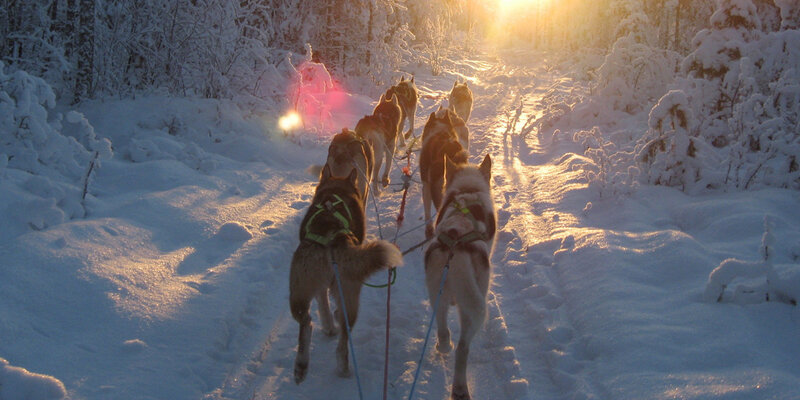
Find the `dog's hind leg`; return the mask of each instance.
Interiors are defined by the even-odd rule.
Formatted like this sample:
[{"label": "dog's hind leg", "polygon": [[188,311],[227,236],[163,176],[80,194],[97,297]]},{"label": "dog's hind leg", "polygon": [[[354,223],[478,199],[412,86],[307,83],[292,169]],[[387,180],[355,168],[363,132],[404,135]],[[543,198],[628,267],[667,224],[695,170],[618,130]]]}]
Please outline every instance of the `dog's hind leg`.
[{"label": "dog's hind leg", "polygon": [[[452,349],[451,335],[448,325],[448,312],[451,301],[449,292],[445,287],[438,302],[438,306],[436,311],[437,342],[436,347],[437,351],[444,354],[449,353]],[[432,307],[436,306],[436,299],[439,294],[438,292],[441,285],[442,272],[438,272],[443,268],[439,268],[433,271],[433,275],[429,275],[429,279],[427,279],[427,284],[430,302]]]},{"label": "dog's hind leg", "polygon": [[313,327],[309,311],[310,305],[310,299],[292,299],[290,303],[291,312],[294,318],[299,324],[298,344],[294,370],[294,376],[296,384],[300,384],[305,379],[309,363],[309,350]]},{"label": "dog's hind leg", "polygon": [[465,282],[456,295],[456,300],[459,310],[461,333],[455,354],[455,365],[451,398],[455,400],[467,400],[471,398],[467,381],[467,364],[471,342],[483,324],[486,314],[486,303],[485,296],[481,296],[477,290],[477,285],[473,286]]},{"label": "dog's hind leg", "polygon": [[338,328],[334,325],[333,316],[330,307],[328,294],[328,290],[326,289],[316,296],[319,314],[323,333],[327,336],[335,336],[338,332]]},{"label": "dog's hind leg", "polygon": [[340,279],[344,295],[344,299],[340,299],[338,289],[334,291],[337,304],[336,316],[340,326],[341,327],[336,351],[337,359],[337,374],[342,377],[348,377],[352,375],[349,367],[348,346],[348,330],[345,324],[345,316],[343,310],[344,306],[346,310],[348,327],[352,330],[358,316],[359,298],[361,287],[361,282],[357,282],[346,279]]}]

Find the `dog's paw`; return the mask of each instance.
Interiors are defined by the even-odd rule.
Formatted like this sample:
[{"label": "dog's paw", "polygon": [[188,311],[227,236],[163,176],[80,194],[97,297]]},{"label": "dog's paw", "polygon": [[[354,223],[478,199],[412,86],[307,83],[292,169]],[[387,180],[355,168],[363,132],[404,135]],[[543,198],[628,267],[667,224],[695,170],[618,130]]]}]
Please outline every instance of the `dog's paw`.
[{"label": "dog's paw", "polygon": [[295,383],[299,385],[299,384],[303,382],[307,374],[308,364],[306,363],[295,362],[294,373],[294,377]]},{"label": "dog's paw", "polygon": [[322,332],[328,337],[333,337],[339,334],[339,328],[335,326],[333,326],[328,328],[322,327]]},{"label": "dog's paw", "polygon": [[467,385],[453,385],[451,396],[451,400],[470,400],[471,398]]},{"label": "dog's paw", "polygon": [[427,223],[425,229],[425,233],[426,239],[429,239],[433,237],[434,233],[434,227],[432,223]]},{"label": "dog's paw", "polygon": [[344,378],[348,378],[352,377],[353,373],[349,367],[341,368],[343,367],[338,367],[336,372],[338,377]]},{"label": "dog's paw", "polygon": [[437,340],[436,348],[439,353],[446,354],[451,352],[453,348],[452,342],[451,342],[449,338],[445,341],[446,340]]},{"label": "dog's paw", "polygon": [[387,187],[390,183],[390,179],[388,177],[384,177],[381,182],[383,186],[383,187]]}]

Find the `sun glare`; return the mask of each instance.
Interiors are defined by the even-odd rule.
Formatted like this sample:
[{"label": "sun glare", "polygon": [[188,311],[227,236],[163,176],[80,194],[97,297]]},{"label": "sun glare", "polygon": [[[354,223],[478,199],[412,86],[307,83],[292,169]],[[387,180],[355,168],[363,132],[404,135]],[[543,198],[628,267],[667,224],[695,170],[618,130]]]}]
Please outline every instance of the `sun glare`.
[{"label": "sun glare", "polygon": [[498,0],[500,7],[507,10],[522,7],[540,7],[545,5],[551,1],[549,0]]}]

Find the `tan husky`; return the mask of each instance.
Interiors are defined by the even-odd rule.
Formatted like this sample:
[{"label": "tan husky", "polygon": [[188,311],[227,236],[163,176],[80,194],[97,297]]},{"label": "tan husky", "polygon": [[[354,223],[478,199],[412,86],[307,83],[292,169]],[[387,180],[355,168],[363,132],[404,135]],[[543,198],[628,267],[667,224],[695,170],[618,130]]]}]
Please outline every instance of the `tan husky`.
[{"label": "tan husky", "polygon": [[473,102],[473,95],[466,82],[460,84],[456,81],[453,86],[449,95],[449,108],[455,111],[465,122],[469,120],[471,114]]},{"label": "tan husky", "polygon": [[[330,290],[337,304],[336,318],[339,326],[339,339],[336,351],[338,373],[342,376],[350,376],[347,344],[348,336],[345,326],[345,317],[342,307],[346,307],[348,323],[351,328],[357,320],[361,286],[367,277],[379,269],[402,265],[402,255],[398,248],[386,241],[380,240],[363,243],[366,226],[363,202],[356,186],[358,174],[354,169],[346,178],[333,177],[327,164],[323,167],[321,179],[313,198],[312,203],[300,226],[300,242],[291,260],[289,297],[292,316],[299,324],[298,346],[294,369],[295,382],[299,384],[305,379],[308,367],[312,324],[309,310],[312,299],[316,299],[324,333],[332,337],[338,331],[334,325],[328,297]],[[340,297],[333,266],[337,265],[344,299]]]},{"label": "tan husky", "polygon": [[397,95],[402,111],[400,127],[401,134],[405,125],[407,119],[409,124],[409,129],[405,134],[400,136],[400,147],[405,147],[405,139],[409,138],[413,134],[414,128],[414,121],[417,108],[418,96],[418,90],[414,82],[413,75],[410,81],[406,81],[404,75],[398,84],[390,87],[385,94],[385,98],[390,98],[394,95]]},{"label": "tan husky", "polygon": [[[371,181],[374,195],[380,196],[382,187],[388,186],[390,182],[389,176],[393,163],[393,158],[396,147],[396,141],[403,136],[399,134],[399,117],[401,108],[398,103],[397,98],[394,94],[389,102],[382,96],[372,115],[366,116],[359,120],[356,125],[355,132],[370,144],[374,151],[375,158]],[[377,179],[383,165],[383,173],[381,179]],[[377,185],[380,181],[381,186]]]},{"label": "tan husky", "polygon": [[366,201],[374,166],[374,155],[372,146],[364,139],[351,130],[344,128],[341,132],[335,135],[332,139],[328,149],[326,164],[330,169],[332,176],[347,177],[354,168],[358,171],[358,183],[357,187],[361,196],[362,201]]},{"label": "tan husky", "polygon": [[453,382],[451,398],[460,400],[471,399],[466,374],[470,343],[483,324],[486,314],[487,295],[492,273],[491,257],[495,241],[496,216],[490,188],[491,171],[491,158],[487,154],[480,166],[454,163],[446,159],[446,184],[445,198],[439,207],[435,231],[436,238],[425,251],[425,265],[426,281],[431,304],[435,305],[445,266],[449,265],[436,315],[437,335],[437,351],[447,354],[452,348],[449,328],[447,324],[449,305],[457,305],[460,322],[460,336],[456,350]]},{"label": "tan husky", "polygon": [[423,187],[422,193],[423,207],[426,224],[426,238],[433,236],[434,225],[431,219],[431,207],[438,209],[442,200],[444,185],[444,161],[446,156],[459,163],[467,163],[468,154],[461,144],[456,133],[452,117],[456,116],[451,111],[443,108],[443,117],[437,117],[436,113],[431,113],[422,133],[422,146],[419,158],[420,166],[420,175]]}]

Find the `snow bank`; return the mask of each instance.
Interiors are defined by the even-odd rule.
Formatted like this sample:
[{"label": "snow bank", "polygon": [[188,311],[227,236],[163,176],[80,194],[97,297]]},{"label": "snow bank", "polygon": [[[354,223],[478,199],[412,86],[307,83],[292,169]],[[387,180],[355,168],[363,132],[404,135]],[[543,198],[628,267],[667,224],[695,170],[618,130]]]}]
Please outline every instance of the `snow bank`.
[{"label": "snow bank", "polygon": [[67,397],[67,392],[62,382],[51,376],[30,372],[26,369],[10,365],[7,360],[0,358],[0,399],[7,400],[39,400],[62,399]]},{"label": "snow bank", "polygon": [[99,137],[83,115],[75,111],[68,111],[65,116],[55,111],[56,99],[52,88],[41,79],[20,71],[9,74],[4,73],[4,65],[0,61],[0,177],[4,178],[0,184],[4,189],[0,198],[0,209],[7,209],[9,214],[14,216],[0,235],[14,236],[29,230],[41,230],[73,218],[82,218],[86,213],[83,202],[86,195],[85,189],[91,181],[90,170],[99,165],[100,161],[112,158],[111,141]]}]

